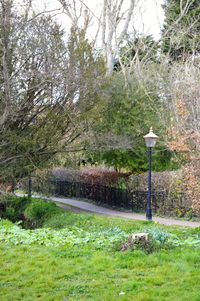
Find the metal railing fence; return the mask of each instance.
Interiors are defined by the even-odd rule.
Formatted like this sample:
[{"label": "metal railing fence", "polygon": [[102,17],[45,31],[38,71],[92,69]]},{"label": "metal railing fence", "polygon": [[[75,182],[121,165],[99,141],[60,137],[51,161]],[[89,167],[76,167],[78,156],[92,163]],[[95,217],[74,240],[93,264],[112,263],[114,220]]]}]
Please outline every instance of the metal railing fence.
[{"label": "metal railing fence", "polygon": [[[96,184],[92,184],[79,182],[57,181],[51,181],[52,194],[57,196],[72,197],[91,200],[100,205],[106,205],[109,207],[126,209],[138,212],[146,211],[147,197],[147,191],[133,191],[128,189],[124,189]],[[163,191],[152,193],[152,210],[156,213],[159,208],[163,206],[168,196],[167,192]]]}]

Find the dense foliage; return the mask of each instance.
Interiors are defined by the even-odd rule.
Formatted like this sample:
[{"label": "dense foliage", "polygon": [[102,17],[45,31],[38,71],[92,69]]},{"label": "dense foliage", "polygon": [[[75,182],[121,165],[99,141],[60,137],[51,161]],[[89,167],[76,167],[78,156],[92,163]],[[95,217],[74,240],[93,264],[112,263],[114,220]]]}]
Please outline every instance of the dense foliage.
[{"label": "dense foliage", "polygon": [[[170,164],[173,153],[166,149],[166,146],[163,140],[164,130],[163,124],[158,112],[162,105],[161,101],[157,93],[155,83],[147,79],[141,80],[136,70],[133,70],[130,78],[129,87],[127,87],[123,76],[119,73],[114,74],[109,83],[109,87],[104,91],[106,102],[101,112],[99,112],[99,119],[92,119],[91,126],[87,140],[87,152],[85,152],[85,159],[86,163],[91,163],[95,165],[103,163],[109,166],[113,166],[117,170],[125,169],[134,172],[140,172],[148,169],[147,162],[147,152],[143,137],[149,130],[152,125],[159,137],[160,142],[154,155],[154,170],[161,170],[175,168],[176,164]],[[146,72],[151,72],[152,64],[147,70],[148,66],[145,67]]]}]

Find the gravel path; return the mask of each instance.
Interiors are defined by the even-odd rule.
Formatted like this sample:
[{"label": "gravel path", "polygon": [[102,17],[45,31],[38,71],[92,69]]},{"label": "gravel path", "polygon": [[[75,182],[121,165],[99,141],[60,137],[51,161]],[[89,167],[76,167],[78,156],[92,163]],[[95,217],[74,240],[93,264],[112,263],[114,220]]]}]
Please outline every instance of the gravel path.
[{"label": "gravel path", "polygon": [[[56,197],[46,197],[43,199],[49,199],[59,204],[57,205],[65,209],[69,209],[73,211],[85,211],[109,216],[118,217],[137,220],[145,221],[146,220],[146,216],[144,214],[140,214],[132,212],[125,212],[114,210],[99,206],[83,201],[73,199]],[[200,222],[194,222],[181,220],[177,220],[169,218],[167,218],[155,217],[157,216],[153,217],[153,221],[161,224],[168,225],[174,225],[188,227],[194,227],[192,228],[200,227]],[[35,197],[42,198],[39,196],[33,196]]]}]

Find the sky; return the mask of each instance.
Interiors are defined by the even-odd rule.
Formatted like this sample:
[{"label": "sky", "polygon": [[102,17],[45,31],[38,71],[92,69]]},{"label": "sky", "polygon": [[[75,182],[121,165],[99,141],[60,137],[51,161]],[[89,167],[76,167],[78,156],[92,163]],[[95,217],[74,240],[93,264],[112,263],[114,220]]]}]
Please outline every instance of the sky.
[{"label": "sky", "polygon": [[[133,19],[133,21],[130,25],[129,32],[133,31],[133,27],[134,28],[141,33],[148,34],[152,34],[156,40],[160,35],[160,30],[162,26],[164,18],[164,14],[162,9],[161,4],[163,4],[164,0],[136,0],[136,4],[137,3]],[[78,6],[82,2],[84,2],[86,6],[90,9],[94,16],[90,24],[90,27],[88,33],[92,38],[94,34],[97,30],[98,25],[97,18],[99,18],[101,13],[102,5],[103,0],[75,0]],[[61,6],[58,0],[33,0],[34,5],[34,9],[37,11],[48,10],[46,11],[60,8]],[[55,17],[58,21],[64,27],[66,31],[69,27],[69,20],[65,14],[59,13]],[[130,0],[124,0],[124,4],[123,11],[125,11],[128,7]],[[73,0],[67,0],[65,1],[71,3]]]}]

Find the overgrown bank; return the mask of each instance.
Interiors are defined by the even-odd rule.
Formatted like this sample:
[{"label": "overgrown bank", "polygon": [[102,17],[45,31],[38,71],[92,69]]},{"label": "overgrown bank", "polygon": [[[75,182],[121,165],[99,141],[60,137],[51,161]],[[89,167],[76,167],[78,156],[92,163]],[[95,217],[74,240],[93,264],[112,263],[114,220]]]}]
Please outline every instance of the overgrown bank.
[{"label": "overgrown bank", "polygon": [[[136,222],[136,228],[133,222],[127,229],[127,221],[124,226],[120,221],[120,228],[115,220],[111,219],[112,223],[107,221],[104,225],[100,224],[101,218],[92,215],[80,214],[75,214],[70,212],[66,212],[56,206],[55,203],[38,199],[33,199],[25,197],[20,198],[16,197],[10,197],[3,203],[6,204],[5,209],[2,213],[1,227],[5,230],[1,231],[0,240],[14,244],[39,244],[60,246],[65,245],[71,246],[80,244],[80,245],[89,243],[97,247],[103,246],[118,247],[114,243],[119,243],[118,248],[122,249],[126,244],[126,248],[136,249],[138,248],[148,252],[152,252],[162,248],[167,249],[182,245],[199,247],[200,239],[197,235],[184,236],[184,241],[182,236],[180,236],[181,232],[177,235],[176,231],[169,233],[164,228],[153,223],[143,222],[143,226],[138,227]],[[139,231],[147,233],[148,237],[147,241],[141,241],[135,244],[132,234]]]},{"label": "overgrown bank", "polygon": [[[193,301],[199,300],[199,268],[200,234],[199,229],[191,229],[160,226],[154,223],[145,222],[127,221],[116,218],[109,218],[87,214],[77,214],[61,210],[53,204],[39,200],[33,200],[25,198],[7,199],[7,209],[4,213],[4,217],[12,219],[15,224],[7,220],[1,219],[0,224],[0,237],[1,289],[0,294],[1,300],[13,300],[13,290],[15,294],[15,300],[84,300],[98,301],[103,300],[161,300],[168,301],[174,299],[184,301],[189,299]],[[139,232],[145,232],[149,234],[149,242],[139,241],[135,242],[131,239],[131,235]],[[21,224],[17,219],[24,217]],[[34,229],[23,229],[28,226]]]}]

